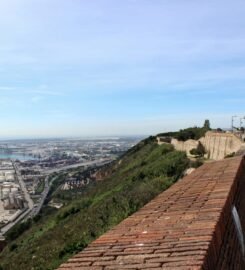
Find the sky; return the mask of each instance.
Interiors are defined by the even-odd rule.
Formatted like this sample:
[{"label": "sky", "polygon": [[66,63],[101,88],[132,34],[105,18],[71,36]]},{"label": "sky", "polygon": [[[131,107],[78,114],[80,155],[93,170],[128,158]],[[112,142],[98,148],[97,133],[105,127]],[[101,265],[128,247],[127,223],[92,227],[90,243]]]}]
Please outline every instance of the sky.
[{"label": "sky", "polygon": [[117,0],[0,0],[0,138],[43,137],[130,135],[154,134],[165,131],[176,130],[189,126],[202,125],[205,119],[209,119],[212,127],[230,127],[231,115],[237,115],[236,122],[238,126],[239,118],[244,116],[245,90],[245,0],[209,0]]}]

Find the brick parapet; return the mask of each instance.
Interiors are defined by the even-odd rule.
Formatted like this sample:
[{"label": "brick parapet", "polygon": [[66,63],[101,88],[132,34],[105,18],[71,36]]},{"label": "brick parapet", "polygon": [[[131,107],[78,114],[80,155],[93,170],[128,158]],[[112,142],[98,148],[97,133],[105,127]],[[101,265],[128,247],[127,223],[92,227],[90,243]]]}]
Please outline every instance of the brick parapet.
[{"label": "brick parapet", "polygon": [[66,263],[60,266],[59,270],[94,269],[106,270],[113,269],[203,269],[244,269],[243,258],[231,212],[233,205],[236,205],[243,227],[245,218],[242,210],[245,204],[242,194],[245,192],[244,161],[242,157],[237,157],[220,161],[205,164],[158,196],[141,209],[92,243],[82,252],[75,256]]}]

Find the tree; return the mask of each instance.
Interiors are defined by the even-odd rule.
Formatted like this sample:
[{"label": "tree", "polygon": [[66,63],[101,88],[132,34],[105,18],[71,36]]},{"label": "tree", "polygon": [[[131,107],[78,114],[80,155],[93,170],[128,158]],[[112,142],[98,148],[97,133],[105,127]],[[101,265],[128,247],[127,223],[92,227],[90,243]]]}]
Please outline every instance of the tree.
[{"label": "tree", "polygon": [[207,118],[204,123],[204,126],[203,127],[208,130],[212,129],[210,127],[210,122]]},{"label": "tree", "polygon": [[199,145],[197,148],[194,148],[190,150],[190,154],[195,156],[198,157],[203,157],[205,153],[205,151],[204,147],[200,144]]}]

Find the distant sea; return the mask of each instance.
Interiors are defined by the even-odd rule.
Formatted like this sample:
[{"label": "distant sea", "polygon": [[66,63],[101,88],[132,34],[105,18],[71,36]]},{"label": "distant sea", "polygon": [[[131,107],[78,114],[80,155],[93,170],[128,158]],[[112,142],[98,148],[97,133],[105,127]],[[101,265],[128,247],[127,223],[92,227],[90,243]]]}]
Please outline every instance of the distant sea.
[{"label": "distant sea", "polygon": [[6,153],[0,152],[0,159],[11,159],[15,160],[17,159],[21,161],[35,160],[36,158],[33,157],[28,155],[20,154],[10,153]]}]

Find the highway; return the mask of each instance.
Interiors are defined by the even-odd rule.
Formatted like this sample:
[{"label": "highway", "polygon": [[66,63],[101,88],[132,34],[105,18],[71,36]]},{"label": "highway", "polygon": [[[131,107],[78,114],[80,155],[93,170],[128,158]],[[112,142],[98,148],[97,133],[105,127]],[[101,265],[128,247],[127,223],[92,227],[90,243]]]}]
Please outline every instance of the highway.
[{"label": "highway", "polygon": [[39,214],[47,196],[54,180],[57,178],[55,177],[53,177],[50,182],[49,184],[49,177],[48,175],[45,179],[45,186],[43,191],[41,195],[41,198],[39,203],[35,205],[29,214],[27,218],[32,218]]},{"label": "highway", "polygon": [[53,173],[58,172],[64,171],[70,169],[72,169],[84,166],[91,166],[95,165],[97,166],[104,165],[112,161],[110,160],[105,159],[103,160],[98,160],[86,162],[79,163],[65,166],[58,168],[51,169],[45,170],[43,170],[43,172],[44,174],[49,175]]},{"label": "highway", "polygon": [[30,196],[30,195],[27,190],[24,182],[22,177],[16,164],[13,161],[13,165],[15,169],[16,173],[16,175],[20,184],[20,186],[24,195],[25,199],[28,204],[28,208],[31,209],[34,207],[34,203]]}]

